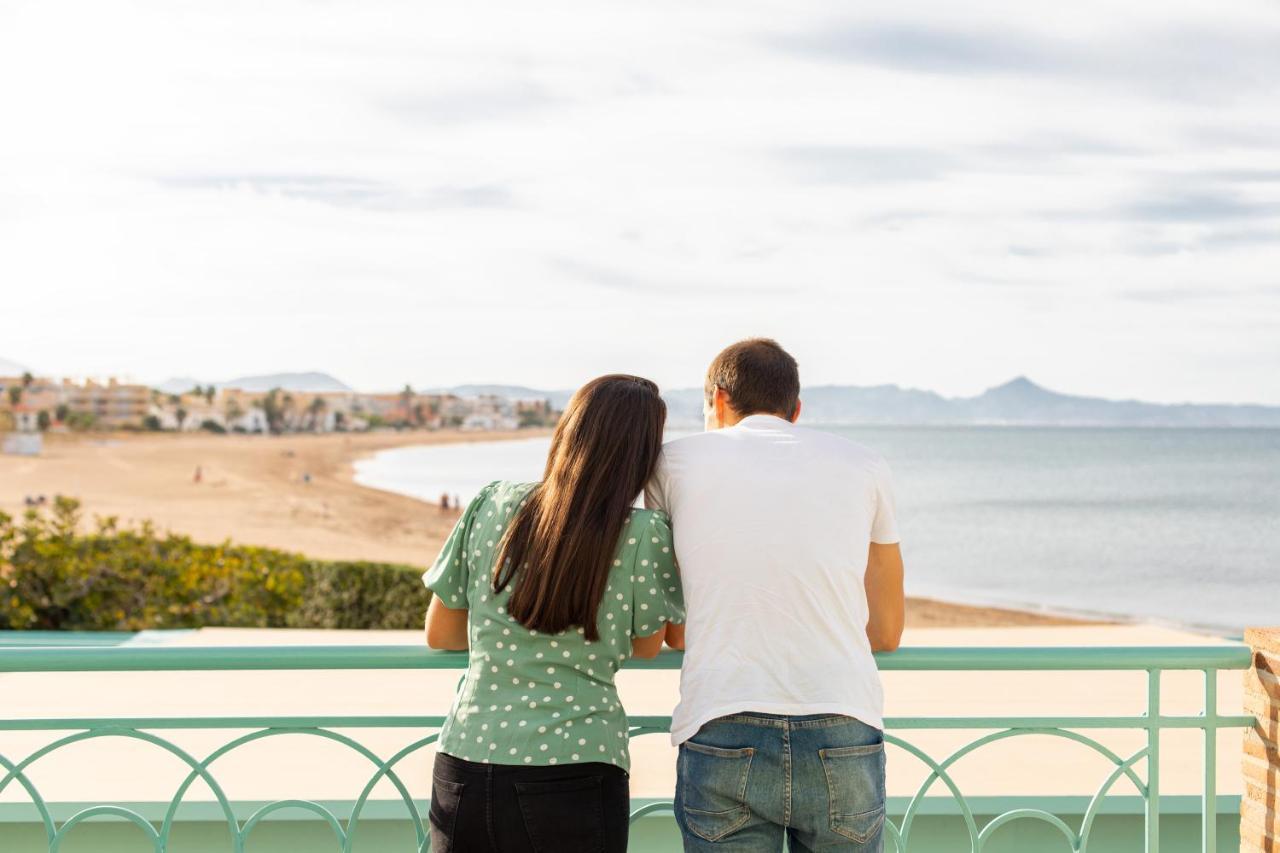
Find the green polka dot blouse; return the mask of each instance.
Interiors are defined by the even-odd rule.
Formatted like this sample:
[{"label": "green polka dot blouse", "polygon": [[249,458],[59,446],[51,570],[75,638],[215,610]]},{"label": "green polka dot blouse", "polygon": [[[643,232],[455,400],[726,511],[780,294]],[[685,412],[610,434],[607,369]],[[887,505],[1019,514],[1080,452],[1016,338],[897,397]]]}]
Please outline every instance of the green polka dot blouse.
[{"label": "green polka dot blouse", "polygon": [[495,594],[492,589],[493,567],[504,530],[536,484],[497,482],[486,487],[468,506],[423,582],[449,607],[468,610],[469,666],[439,738],[440,751],[474,762],[522,765],[551,765],[581,762],[605,762],[629,769],[627,722],[614,682],[615,674],[630,655],[632,637],[653,635],[669,622],[684,622],[684,607],[668,516],[660,511],[634,509],[624,528],[612,565],[609,582],[597,614],[600,641],[588,642],[581,627],[552,635],[526,629],[508,615],[506,608],[512,585]]}]

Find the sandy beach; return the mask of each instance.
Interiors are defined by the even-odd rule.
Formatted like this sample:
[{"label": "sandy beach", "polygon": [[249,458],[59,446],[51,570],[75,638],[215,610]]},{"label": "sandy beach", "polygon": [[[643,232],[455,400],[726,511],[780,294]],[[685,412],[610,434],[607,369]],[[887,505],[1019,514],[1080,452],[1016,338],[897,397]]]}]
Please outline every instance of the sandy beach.
[{"label": "sandy beach", "polygon": [[[122,522],[153,521],[159,528],[184,533],[203,543],[230,540],[301,552],[318,558],[390,561],[426,567],[442,543],[457,516],[417,500],[361,486],[353,482],[353,462],[383,449],[413,445],[500,440],[514,437],[514,433],[441,431],[277,436],[128,434],[105,436],[50,436],[41,457],[0,456],[0,510],[20,515],[25,495],[62,495],[80,498],[86,516],[118,516]],[[989,627],[1081,624],[1078,620],[1037,613],[961,605],[927,599],[908,600],[909,627]],[[520,431],[519,438],[538,434],[532,431]],[[194,482],[197,466],[201,471],[201,483]]]}]

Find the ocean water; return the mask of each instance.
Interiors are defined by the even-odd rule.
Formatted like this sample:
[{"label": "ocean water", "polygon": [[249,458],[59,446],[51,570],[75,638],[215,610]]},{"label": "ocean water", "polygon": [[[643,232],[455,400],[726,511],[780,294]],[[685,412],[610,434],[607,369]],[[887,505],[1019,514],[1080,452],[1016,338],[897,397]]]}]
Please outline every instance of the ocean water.
[{"label": "ocean water", "polygon": [[[1245,626],[1280,623],[1280,430],[1210,429],[1119,429],[954,427],[823,427],[877,449],[894,470],[908,593],[981,604],[995,604],[1150,620],[1237,635]],[[444,489],[467,499],[491,479],[539,479],[549,440],[529,440],[395,449],[359,463],[356,479],[363,484],[435,501]]]}]

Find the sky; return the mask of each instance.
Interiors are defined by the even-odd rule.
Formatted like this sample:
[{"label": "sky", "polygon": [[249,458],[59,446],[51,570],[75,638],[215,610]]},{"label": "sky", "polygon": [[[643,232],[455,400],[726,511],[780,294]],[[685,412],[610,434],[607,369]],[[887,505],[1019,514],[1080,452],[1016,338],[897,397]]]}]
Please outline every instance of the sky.
[{"label": "sky", "polygon": [[52,375],[111,375],[156,382],[175,375],[206,380],[290,370],[324,370],[363,390],[493,381],[565,389],[603,372],[638,372],[669,388],[695,386],[718,348],[743,336],[772,335],[797,356],[805,384],[896,384],[965,396],[1023,374],[1055,390],[1106,397],[1280,404],[1280,5],[1273,2],[769,2],[355,2],[7,2],[0,6],[0,355]]}]

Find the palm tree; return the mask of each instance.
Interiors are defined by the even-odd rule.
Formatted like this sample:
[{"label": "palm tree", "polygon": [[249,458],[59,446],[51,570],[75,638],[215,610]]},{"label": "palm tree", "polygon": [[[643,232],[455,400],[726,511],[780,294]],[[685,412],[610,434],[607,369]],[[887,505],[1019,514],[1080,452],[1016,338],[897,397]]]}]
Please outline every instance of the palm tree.
[{"label": "palm tree", "polygon": [[34,383],[34,376],[28,371],[23,373],[21,379],[23,389],[27,389]]},{"label": "palm tree", "polygon": [[181,431],[188,414],[187,410],[180,405],[175,411],[175,415],[179,431]]},{"label": "palm tree", "polygon": [[262,400],[260,405],[266,418],[269,431],[276,434],[280,433],[283,428],[283,412],[280,401],[280,388],[272,388]]},{"label": "palm tree", "polygon": [[16,407],[21,401],[24,389],[23,386],[17,385],[12,385],[8,387],[7,391],[11,406]]},{"label": "palm tree", "polygon": [[404,423],[408,423],[411,416],[410,410],[415,394],[411,386],[407,382],[400,394],[400,401],[403,412]]},{"label": "palm tree", "polygon": [[320,415],[324,412],[327,407],[326,401],[322,398],[316,395],[312,400],[308,407],[309,419],[310,425],[313,431],[319,431],[320,421]]}]

